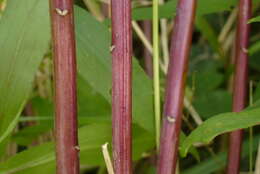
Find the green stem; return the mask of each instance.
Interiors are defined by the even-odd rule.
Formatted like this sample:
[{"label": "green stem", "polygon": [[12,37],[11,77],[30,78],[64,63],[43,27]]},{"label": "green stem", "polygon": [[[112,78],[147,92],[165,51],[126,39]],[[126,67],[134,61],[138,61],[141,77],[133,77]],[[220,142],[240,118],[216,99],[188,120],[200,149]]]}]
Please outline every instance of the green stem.
[{"label": "green stem", "polygon": [[161,120],[160,105],[160,88],[159,69],[159,25],[158,4],[159,4],[158,0],[153,0],[153,77],[154,97],[154,107],[155,117],[156,141],[157,149],[159,149],[160,137],[160,124]]},{"label": "green stem", "polygon": [[[253,174],[253,127],[250,127],[249,130],[249,174]],[[249,99],[250,103],[250,106],[253,106],[253,81],[250,81],[250,92],[249,96],[250,95]]]}]

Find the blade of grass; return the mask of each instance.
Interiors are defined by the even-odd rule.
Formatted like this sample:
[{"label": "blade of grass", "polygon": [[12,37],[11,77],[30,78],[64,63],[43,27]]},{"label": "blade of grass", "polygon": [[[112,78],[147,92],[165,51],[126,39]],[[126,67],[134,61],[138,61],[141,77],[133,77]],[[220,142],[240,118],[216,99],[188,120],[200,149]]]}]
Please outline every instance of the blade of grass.
[{"label": "blade of grass", "polygon": [[132,111],[132,46],[131,13],[131,0],[111,0],[112,28],[112,45],[111,49],[112,53],[112,106],[113,144],[114,172],[117,174],[132,174],[132,146],[131,133]]},{"label": "blade of grass", "polygon": [[76,64],[75,41],[74,27],[73,14],[73,0],[50,0],[50,10],[52,25],[52,41],[53,45],[54,67],[55,95],[55,126],[56,148],[57,174],[78,174],[79,172],[78,146],[77,129],[77,113],[76,90]]},{"label": "blade of grass", "polygon": [[160,76],[159,72],[160,68],[159,59],[159,6],[159,1],[157,0],[153,0],[153,77],[154,97],[154,103],[155,123],[155,127],[156,141],[156,145],[157,149],[159,149],[160,139],[161,116],[160,99]]},{"label": "blade of grass", "polygon": [[[240,0],[239,5],[239,9],[237,29],[236,44],[235,59],[236,57],[235,64],[234,84],[233,93],[233,112],[239,112],[245,108],[247,104],[248,93],[247,88],[248,90],[248,53],[249,35],[250,26],[248,22],[251,16],[252,0]],[[229,144],[228,164],[227,167],[227,174],[235,174],[239,173],[240,167],[240,157],[242,141],[242,134],[243,134],[242,130],[238,130],[230,133]]]},{"label": "blade of grass", "polygon": [[[253,144],[254,138],[253,134],[254,132],[253,127],[250,127],[249,130],[249,174],[253,174]],[[253,105],[254,98],[253,97],[253,81],[250,81],[249,86],[249,102],[251,108]]]},{"label": "blade of grass", "polygon": [[191,45],[193,29],[194,17],[195,19],[196,0],[179,0],[177,9],[178,9],[177,15],[175,19],[175,23],[174,30],[171,43],[170,62],[168,70],[167,84],[164,111],[163,127],[162,129],[160,149],[159,159],[157,173],[160,174],[174,174],[176,170],[176,167],[178,155],[178,151],[179,135],[181,127],[181,120],[185,87],[186,76],[188,65],[188,58]]}]

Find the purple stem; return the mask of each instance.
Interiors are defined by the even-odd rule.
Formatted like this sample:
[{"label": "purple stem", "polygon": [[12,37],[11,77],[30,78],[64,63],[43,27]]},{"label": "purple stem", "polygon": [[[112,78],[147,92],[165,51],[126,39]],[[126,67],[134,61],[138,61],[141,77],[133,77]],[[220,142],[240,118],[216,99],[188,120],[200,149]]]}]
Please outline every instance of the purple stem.
[{"label": "purple stem", "polygon": [[[248,22],[251,16],[252,0],[240,0],[239,7],[238,22],[237,27],[235,57],[235,72],[234,76],[233,95],[233,112],[239,112],[245,108],[247,104],[248,94],[248,50],[247,52],[249,41],[250,26]],[[230,133],[229,146],[228,163],[227,170],[227,174],[238,174],[240,170],[240,157],[242,145],[243,137],[243,130],[238,130]]]},{"label": "purple stem", "polygon": [[160,149],[158,165],[157,174],[174,174],[176,169],[176,165],[178,156],[178,151],[179,137],[181,126],[181,121],[183,105],[183,101],[185,88],[186,77],[188,66],[188,59],[192,40],[193,26],[195,16],[196,6],[196,0],[179,0],[177,8],[178,9],[176,18],[175,19],[175,25],[171,43],[170,60],[168,71],[167,81],[166,96],[164,110],[163,126],[161,136]]},{"label": "purple stem", "polygon": [[111,48],[112,52],[112,109],[113,143],[113,154],[114,162],[113,162],[115,174],[132,174],[132,138],[131,134],[132,104],[132,41],[131,18],[131,0],[111,0],[112,28],[112,44]]},{"label": "purple stem", "polygon": [[50,0],[50,10],[52,25],[52,40],[53,46],[54,68],[55,94],[55,127],[56,149],[57,174],[79,174],[79,165],[78,150],[79,152],[77,133],[77,113],[76,90],[76,59],[74,27],[73,12],[73,0]]}]

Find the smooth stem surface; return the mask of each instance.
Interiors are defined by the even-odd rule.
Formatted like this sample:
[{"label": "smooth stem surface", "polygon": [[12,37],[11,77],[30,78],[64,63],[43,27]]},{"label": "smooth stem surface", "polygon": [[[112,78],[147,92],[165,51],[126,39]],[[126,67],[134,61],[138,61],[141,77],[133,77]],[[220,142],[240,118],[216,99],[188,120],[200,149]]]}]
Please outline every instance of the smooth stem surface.
[{"label": "smooth stem surface", "polygon": [[175,25],[171,43],[170,60],[168,71],[167,79],[166,96],[165,101],[164,112],[163,125],[161,137],[160,151],[157,172],[159,174],[174,174],[176,170],[176,165],[178,157],[178,153],[179,135],[181,127],[181,121],[183,105],[185,87],[186,75],[188,67],[188,59],[191,45],[193,29],[194,17],[195,19],[196,0],[179,0],[177,8],[178,10],[177,15],[175,19]]},{"label": "smooth stem surface", "polygon": [[[239,112],[245,108],[247,104],[248,94],[248,51],[250,24],[249,26],[248,21],[251,16],[251,12],[252,4],[251,0],[240,0],[239,5],[239,9],[237,29],[236,43],[235,60],[235,72],[234,76],[233,99],[233,112]],[[228,163],[227,170],[227,174],[238,174],[240,169],[240,157],[242,142],[242,134],[243,134],[242,130],[238,130],[230,133],[229,146]]]},{"label": "smooth stem surface", "polygon": [[79,166],[78,151],[79,151],[77,135],[77,113],[76,90],[76,64],[75,41],[74,29],[73,10],[73,0],[50,0],[50,9],[52,25],[52,32],[54,67],[55,95],[55,114],[56,118],[55,123],[56,152],[57,170],[56,174],[79,174]]},{"label": "smooth stem surface", "polygon": [[114,162],[113,162],[115,174],[132,174],[132,169],[131,162],[132,164],[131,135],[132,95],[132,52],[131,8],[131,0],[112,0],[111,6],[112,22],[112,89],[112,109],[113,143],[113,156]]},{"label": "smooth stem surface", "polygon": [[[253,130],[253,127],[250,127],[249,130],[249,174],[253,174],[254,173],[253,170],[253,163],[254,159],[253,144],[254,146],[253,139],[254,141],[253,132],[254,134]],[[253,100],[254,102],[253,93],[253,81],[250,81],[249,86],[249,106],[253,106]]]},{"label": "smooth stem surface", "polygon": [[160,67],[159,62],[159,13],[158,7],[159,3],[158,0],[153,0],[153,77],[154,97],[154,111],[155,115],[156,141],[157,149],[159,149],[160,139],[161,120],[160,101],[160,80],[159,75],[160,77],[159,71]]}]

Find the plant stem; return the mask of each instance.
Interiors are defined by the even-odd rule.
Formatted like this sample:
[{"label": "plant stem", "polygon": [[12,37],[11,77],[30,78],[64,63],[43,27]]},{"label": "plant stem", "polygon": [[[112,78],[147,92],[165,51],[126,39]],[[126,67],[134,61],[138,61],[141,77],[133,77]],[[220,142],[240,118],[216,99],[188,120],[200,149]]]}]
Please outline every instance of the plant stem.
[{"label": "plant stem", "polygon": [[114,174],[114,171],[112,163],[108,149],[108,143],[104,143],[106,144],[102,145],[102,151],[106,166],[108,174]]},{"label": "plant stem", "polygon": [[76,90],[76,62],[75,39],[74,29],[73,12],[73,0],[50,0],[50,10],[52,22],[52,39],[53,45],[54,67],[55,95],[55,113],[56,117],[55,124],[56,150],[57,174],[79,174],[79,164],[78,153],[79,151],[77,133],[77,113]]},{"label": "plant stem", "polygon": [[93,15],[94,16],[95,16],[97,20],[102,21],[104,20],[104,17],[100,8],[97,2],[92,0],[83,0],[83,1],[89,10]]},{"label": "plant stem", "polygon": [[258,150],[256,158],[255,170],[255,174],[260,174],[260,142],[259,140]]},{"label": "plant stem", "polygon": [[[147,48],[149,47],[145,47],[144,50],[143,54],[144,58],[145,66],[145,70],[150,77],[153,77],[153,60],[150,52]],[[149,42],[153,41],[152,40],[152,25],[151,21],[147,20],[145,21],[143,21],[142,24],[144,32],[145,35]]]},{"label": "plant stem", "polygon": [[[143,43],[145,47],[145,65],[145,69],[149,76],[152,77],[152,66],[151,57],[146,57],[152,55],[153,49],[152,51],[152,46],[150,42],[149,36],[149,32],[151,32],[151,26],[150,28],[149,25],[145,26],[147,27],[143,27],[144,29],[144,32],[142,32],[142,31],[138,25],[137,22],[133,21],[132,20],[132,24],[133,28],[140,39]],[[196,123],[198,125],[202,124],[203,122],[203,121],[200,116],[190,102],[186,96],[184,98],[184,105],[185,107],[189,112]],[[161,68],[163,69],[162,62],[161,64]],[[145,22],[149,22],[148,25],[151,22],[147,21]],[[149,29],[146,29],[144,28],[148,28]],[[164,74],[166,72],[165,70]],[[167,48],[168,50],[168,47]],[[149,55],[146,55],[147,54]]]},{"label": "plant stem", "polygon": [[[253,141],[254,137],[253,136],[254,131],[253,133],[253,127],[250,127],[249,130],[249,174],[253,174],[254,173],[253,170],[253,144],[254,144]],[[249,105],[252,106],[253,106],[253,81],[250,81],[249,90]]]},{"label": "plant stem", "polygon": [[[168,39],[167,23],[167,19],[162,19],[160,20],[161,36],[161,42],[163,57],[165,69],[169,68],[168,67],[169,61],[169,54]],[[164,4],[164,0],[159,0],[159,2],[161,5]]]},{"label": "plant stem", "polygon": [[[251,16],[251,12],[252,4],[251,0],[240,0],[239,7],[238,21],[237,28],[236,45],[235,58],[236,58],[234,79],[233,98],[233,112],[239,112],[245,108],[247,103],[248,93],[247,88],[248,90],[248,50],[250,24],[249,26],[248,22]],[[240,157],[242,142],[242,130],[238,130],[230,133],[229,146],[228,163],[227,170],[227,174],[238,174],[240,169]]]},{"label": "plant stem", "polygon": [[160,101],[160,80],[159,75],[160,77],[159,70],[160,69],[159,62],[159,13],[158,7],[159,3],[158,0],[153,0],[153,77],[154,97],[154,105],[155,121],[155,125],[156,133],[155,131],[156,137],[156,145],[157,149],[159,149],[160,139],[161,120]]},{"label": "plant stem", "polygon": [[110,5],[109,4],[103,3],[101,5],[101,10],[103,14],[104,17],[107,18],[110,16],[109,11],[110,7],[109,9]]},{"label": "plant stem", "polygon": [[131,0],[111,0],[112,28],[112,93],[112,110],[113,140],[113,152],[114,162],[113,162],[115,174],[132,174],[132,152],[131,148],[132,144],[131,139],[131,128],[132,106],[132,45],[131,4]]},{"label": "plant stem", "polygon": [[[150,57],[150,59],[153,51],[153,50],[152,46],[150,42],[150,39],[145,35],[148,33],[144,33],[136,21],[132,21],[132,26],[135,32],[140,39],[144,45],[144,49]],[[151,67],[152,69],[152,65],[151,63]]]},{"label": "plant stem", "polygon": [[225,40],[229,34],[230,30],[231,30],[233,25],[235,22],[237,18],[238,9],[236,7],[231,13],[228,18],[227,21],[221,31],[218,38],[218,41],[223,44]]},{"label": "plant stem", "polygon": [[160,149],[159,159],[157,173],[160,174],[174,174],[176,170],[176,166],[178,154],[179,132],[180,134],[183,104],[185,88],[186,75],[188,67],[188,59],[191,45],[193,29],[194,17],[195,19],[196,0],[179,0],[177,8],[178,10],[177,15],[175,19],[175,25],[171,43],[170,60],[168,71],[167,81],[166,96],[164,110],[163,129],[162,129]]}]

